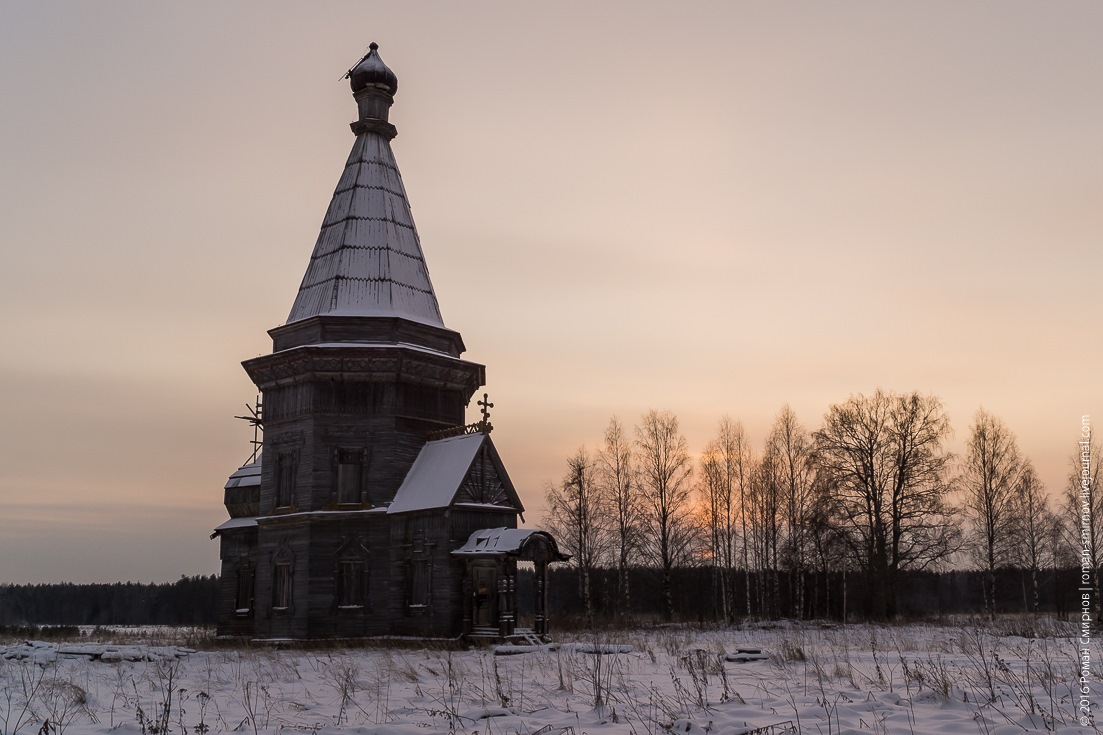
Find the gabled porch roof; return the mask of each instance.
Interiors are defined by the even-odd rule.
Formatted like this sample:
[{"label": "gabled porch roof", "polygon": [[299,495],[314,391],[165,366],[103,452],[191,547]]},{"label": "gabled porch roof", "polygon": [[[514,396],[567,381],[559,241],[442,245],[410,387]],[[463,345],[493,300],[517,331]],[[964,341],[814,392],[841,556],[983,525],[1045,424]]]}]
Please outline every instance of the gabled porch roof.
[{"label": "gabled porch roof", "polygon": [[[388,514],[448,508],[455,504],[487,509],[496,508],[523,513],[524,508],[488,434],[476,432],[427,442],[422,449],[387,509]],[[496,470],[509,505],[502,505],[500,499],[495,498],[493,503],[457,502],[457,496],[480,452],[485,446],[486,458]]]}]

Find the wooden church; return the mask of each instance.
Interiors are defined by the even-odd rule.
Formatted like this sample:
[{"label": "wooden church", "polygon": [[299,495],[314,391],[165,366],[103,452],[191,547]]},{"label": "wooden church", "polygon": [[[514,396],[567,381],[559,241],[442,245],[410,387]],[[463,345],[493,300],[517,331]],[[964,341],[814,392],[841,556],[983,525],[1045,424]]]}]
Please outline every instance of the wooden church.
[{"label": "wooden church", "polygon": [[[242,363],[261,394],[263,441],[260,457],[232,474],[225,487],[225,505],[230,517],[214,531],[221,544],[219,635],[263,638],[512,636],[523,631],[546,636],[546,567],[565,558],[548,532],[516,528],[523,506],[492,440],[487,397],[479,401],[483,420],[465,426],[465,409],[485,380],[485,366],[461,359],[465,348],[460,334],[444,326],[391,143],[397,132],[388,117],[399,83],[372,43],[369,53],[348,73],[359,117],[351,126],[355,139],[286,323],[271,330],[272,353]],[[519,601],[518,563],[532,568],[532,581]]]}]

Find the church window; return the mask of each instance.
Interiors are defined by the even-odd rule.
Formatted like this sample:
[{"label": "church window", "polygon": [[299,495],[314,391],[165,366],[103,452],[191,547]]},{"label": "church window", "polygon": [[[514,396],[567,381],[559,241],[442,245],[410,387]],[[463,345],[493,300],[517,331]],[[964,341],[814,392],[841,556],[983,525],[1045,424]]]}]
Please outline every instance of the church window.
[{"label": "church window", "polygon": [[277,610],[285,610],[291,606],[292,597],[291,574],[292,566],[288,563],[276,563],[274,567],[273,584],[273,608]]},{"label": "church window", "polygon": [[276,484],[275,500],[276,508],[290,508],[294,501],[295,478],[297,459],[295,451],[280,452],[277,456],[275,485]]},{"label": "church window", "polygon": [[360,560],[341,560],[338,564],[337,571],[336,588],[337,605],[341,608],[363,608],[365,596],[364,573],[364,563]]},{"label": "church window", "polygon": [[255,573],[253,569],[249,567],[243,567],[238,570],[237,579],[235,605],[235,612],[239,614],[244,614],[250,612],[253,606],[253,597],[254,591]]},{"label": "church window", "polygon": [[415,557],[410,562],[410,605],[414,607],[423,607],[429,605],[431,583],[429,561],[428,557]]},{"label": "church window", "polygon": [[337,503],[342,504],[359,504],[361,500],[363,476],[363,451],[359,449],[338,449],[337,454],[338,461],[336,477],[337,487]]}]

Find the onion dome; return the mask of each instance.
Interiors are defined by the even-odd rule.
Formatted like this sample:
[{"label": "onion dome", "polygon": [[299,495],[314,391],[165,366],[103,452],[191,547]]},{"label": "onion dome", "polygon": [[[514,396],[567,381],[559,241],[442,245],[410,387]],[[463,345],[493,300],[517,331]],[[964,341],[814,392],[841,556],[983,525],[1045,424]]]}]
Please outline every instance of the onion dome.
[{"label": "onion dome", "polygon": [[355,95],[369,87],[376,87],[384,90],[392,96],[397,92],[398,84],[397,76],[382,60],[378,53],[378,43],[372,42],[369,47],[369,51],[348,73],[352,91]]}]

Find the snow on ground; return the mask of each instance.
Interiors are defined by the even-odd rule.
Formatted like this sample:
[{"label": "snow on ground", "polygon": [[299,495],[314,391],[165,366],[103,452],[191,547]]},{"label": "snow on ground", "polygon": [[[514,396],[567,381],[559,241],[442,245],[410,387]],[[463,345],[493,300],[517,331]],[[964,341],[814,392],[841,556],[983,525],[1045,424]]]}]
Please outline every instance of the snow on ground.
[{"label": "snow on ground", "polygon": [[[822,734],[1005,735],[1027,732],[1054,732],[1064,735],[1100,732],[1090,720],[1080,725],[1079,650],[1073,627],[1050,623],[1045,637],[1020,637],[984,625],[821,628],[813,625],[758,626],[737,630],[670,629],[563,636],[557,647],[528,646],[526,652],[496,657],[492,648],[329,648],[313,650],[151,648],[147,656],[102,656],[111,649],[134,653],[132,640],[125,645],[21,643],[0,647],[0,733],[76,735],[99,733],[202,735],[208,732],[352,732],[358,735],[407,735],[443,732],[471,735],[659,735],[665,733],[740,735]],[[1091,704],[1098,707],[1103,687],[1093,676]],[[763,656],[737,657],[740,649]]]}]

